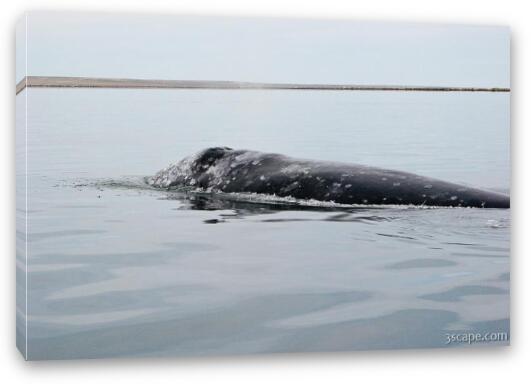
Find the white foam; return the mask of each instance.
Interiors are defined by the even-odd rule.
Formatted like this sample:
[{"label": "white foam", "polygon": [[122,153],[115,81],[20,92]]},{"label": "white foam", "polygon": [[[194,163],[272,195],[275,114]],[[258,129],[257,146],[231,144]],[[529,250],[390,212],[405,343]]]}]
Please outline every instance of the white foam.
[{"label": "white foam", "polygon": [[201,189],[196,189],[188,192],[194,194],[210,195],[235,201],[277,205],[286,205],[310,207],[331,208],[362,208],[385,209],[455,209],[459,207],[445,207],[405,204],[343,204],[332,201],[322,201],[314,199],[299,199],[289,196],[282,197],[275,195],[257,193],[237,192],[226,193],[209,191]]}]

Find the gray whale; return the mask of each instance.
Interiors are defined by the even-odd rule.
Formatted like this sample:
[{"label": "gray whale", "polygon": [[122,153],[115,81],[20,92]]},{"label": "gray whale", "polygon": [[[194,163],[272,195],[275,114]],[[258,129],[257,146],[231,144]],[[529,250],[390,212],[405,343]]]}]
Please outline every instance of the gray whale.
[{"label": "gray whale", "polygon": [[148,184],[156,188],[191,187],[207,191],[233,193],[255,193],[348,204],[377,205],[408,205],[458,207],[510,208],[510,198],[502,194],[399,171],[384,169],[362,165],[291,158],[280,154],[268,153],[246,150],[236,150],[226,147],[212,147],[204,150],[162,170],[154,176],[147,179]]}]

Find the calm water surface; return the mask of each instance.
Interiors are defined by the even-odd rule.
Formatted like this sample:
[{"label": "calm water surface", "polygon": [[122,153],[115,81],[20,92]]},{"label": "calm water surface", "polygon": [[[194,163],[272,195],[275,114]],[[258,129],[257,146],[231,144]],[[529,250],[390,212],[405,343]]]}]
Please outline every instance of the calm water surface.
[{"label": "calm water surface", "polygon": [[[291,156],[367,164],[401,170],[509,193],[510,183],[509,128],[509,95],[475,93],[153,90],[70,89],[28,89],[16,97],[19,105],[28,97],[28,351],[29,359],[169,355],[197,355],[462,346],[466,344],[446,344],[446,334],[470,332],[509,332],[510,210],[335,207],[319,208],[234,200],[221,196],[189,194],[151,190],[143,184],[143,177],[205,147],[219,145],[287,154]],[[19,274],[25,266],[24,252],[18,252]],[[25,237],[24,227],[18,227],[19,251]],[[18,311],[19,332],[24,332],[24,315]],[[25,143],[18,137],[18,150]],[[26,118],[18,114],[19,124]]]}]

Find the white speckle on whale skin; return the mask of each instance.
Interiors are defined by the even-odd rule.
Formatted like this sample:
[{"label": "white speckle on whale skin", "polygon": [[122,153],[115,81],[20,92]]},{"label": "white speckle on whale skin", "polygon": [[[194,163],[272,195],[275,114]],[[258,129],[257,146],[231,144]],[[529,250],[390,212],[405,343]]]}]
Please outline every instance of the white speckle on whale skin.
[{"label": "white speckle on whale skin", "polygon": [[365,205],[366,203],[367,205],[368,201],[367,199],[363,199],[362,201]]},{"label": "white speckle on whale skin", "polygon": [[295,177],[301,174],[303,174],[308,175],[310,172],[310,168],[307,166],[302,165],[298,164],[291,164],[287,166],[280,169],[280,172],[284,174],[289,174],[294,176],[291,177]]},{"label": "white speckle on whale skin", "polygon": [[352,187],[352,184],[349,184],[345,185],[345,188],[348,189]]},{"label": "white speckle on whale skin", "polygon": [[382,177],[381,180],[383,181],[387,181],[387,177]]},{"label": "white speckle on whale skin", "polygon": [[402,184],[399,182],[393,182],[393,186],[399,186]]},{"label": "white speckle on whale skin", "polygon": [[192,178],[189,183],[189,184],[193,186],[194,185],[196,184],[196,180],[193,178]]},{"label": "white speckle on whale skin", "polygon": [[259,165],[260,163],[260,161],[256,160],[255,160],[250,163],[253,165]]},{"label": "white speckle on whale skin", "polygon": [[454,201],[458,199],[458,197],[456,196],[452,196],[451,195],[450,200]]},{"label": "white speckle on whale skin", "polygon": [[430,184],[428,184],[423,186],[425,187],[423,188],[427,189],[431,189],[433,186]]},{"label": "white speckle on whale skin", "polygon": [[264,175],[261,175],[260,178],[261,181],[264,181],[266,179]]},{"label": "white speckle on whale skin", "polygon": [[281,192],[284,193],[288,193],[296,189],[300,186],[298,182],[296,181],[281,189]]}]

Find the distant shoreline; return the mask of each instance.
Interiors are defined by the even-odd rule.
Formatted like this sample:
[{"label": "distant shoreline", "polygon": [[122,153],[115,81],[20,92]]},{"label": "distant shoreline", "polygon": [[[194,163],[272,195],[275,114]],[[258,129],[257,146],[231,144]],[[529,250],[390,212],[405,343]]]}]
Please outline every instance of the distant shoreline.
[{"label": "distant shoreline", "polygon": [[251,90],[319,90],[342,91],[415,91],[438,92],[510,92],[510,88],[457,87],[435,86],[412,86],[378,85],[330,84],[311,84],[277,83],[241,82],[233,81],[175,80],[122,79],[116,78],[63,77],[39,76],[25,76],[16,86],[16,94],[20,93],[27,87],[76,88],[125,88],[148,89],[211,89],[216,90],[228,89]]}]

